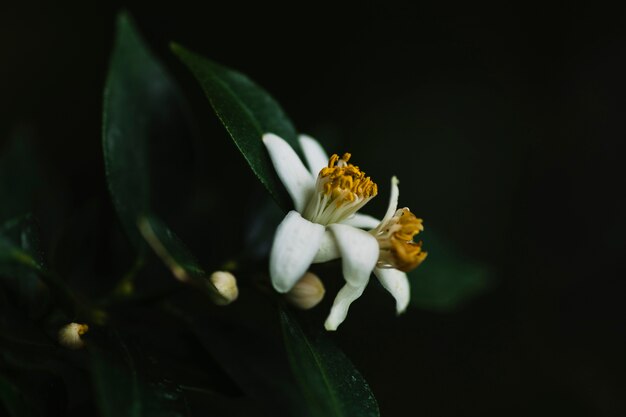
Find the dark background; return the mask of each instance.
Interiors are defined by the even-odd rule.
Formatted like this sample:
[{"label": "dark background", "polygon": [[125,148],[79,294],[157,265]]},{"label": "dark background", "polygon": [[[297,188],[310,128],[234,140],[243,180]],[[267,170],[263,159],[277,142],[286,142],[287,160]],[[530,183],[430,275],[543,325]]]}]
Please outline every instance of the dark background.
[{"label": "dark background", "polygon": [[[300,130],[317,136],[327,143],[341,143],[373,178],[387,178],[396,173],[401,180],[401,200],[467,256],[494,268],[498,279],[493,290],[451,314],[414,310],[395,320],[391,300],[371,290],[354,305],[347,320],[334,338],[368,380],[379,402],[382,415],[461,416],[617,416],[625,414],[624,270],[625,188],[622,145],[625,135],[626,14],[620,9],[505,7],[483,9],[368,1],[354,6],[309,2],[278,6],[266,2],[188,5],[185,1],[144,3],[4,3],[0,8],[0,143],[19,125],[34,129],[39,156],[49,178],[65,190],[63,207],[49,207],[61,217],[70,217],[75,209],[106,195],[100,140],[102,92],[113,38],[115,13],[124,5],[133,15],[148,43],[183,87],[204,135],[212,139],[216,166],[229,172],[219,190],[236,197],[222,203],[236,210],[246,203],[244,191],[255,182],[189,73],[167,49],[171,39],[251,76],[277,98]],[[386,199],[385,191],[370,212],[381,213]],[[233,225],[236,236],[244,226]]]}]

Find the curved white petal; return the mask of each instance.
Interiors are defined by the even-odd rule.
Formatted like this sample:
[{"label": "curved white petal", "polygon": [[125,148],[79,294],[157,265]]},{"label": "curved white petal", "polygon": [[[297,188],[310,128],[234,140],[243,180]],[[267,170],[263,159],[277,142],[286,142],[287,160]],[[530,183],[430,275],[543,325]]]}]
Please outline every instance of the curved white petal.
[{"label": "curved white petal", "polygon": [[326,330],[335,330],[345,320],[350,304],[360,296],[367,285],[371,273],[378,259],[378,244],[375,238],[365,231],[349,226],[341,224],[332,224],[327,227],[332,231],[342,257],[342,265],[343,273],[346,284],[337,295],[325,324]]},{"label": "curved white petal", "polygon": [[377,240],[369,233],[351,226],[340,224],[331,224],[328,227],[334,235],[337,245],[342,256],[342,266],[344,278],[347,282],[356,287],[366,285],[369,279],[371,273],[377,262],[379,254],[379,246]]},{"label": "curved white petal", "polygon": [[325,262],[339,258],[341,255],[334,236],[328,229],[324,234],[318,251],[313,260],[313,263],[320,263]]},{"label": "curved white petal", "polygon": [[268,151],[277,174],[291,197],[297,211],[301,212],[304,208],[314,189],[315,185],[315,179],[306,168],[296,153],[286,141],[273,133],[267,133],[263,135],[263,141]]},{"label": "curved white petal", "polygon": [[398,200],[399,194],[399,189],[398,185],[399,181],[396,176],[393,176],[391,180],[391,187],[390,198],[388,208],[385,215],[381,221],[379,226],[381,226],[388,222],[392,218],[395,213],[397,209]]},{"label": "curved white petal", "polygon": [[315,178],[321,170],[323,168],[327,166],[329,162],[329,158],[328,156],[320,144],[313,138],[307,135],[300,135],[298,139],[310,171]]},{"label": "curved white petal", "polygon": [[375,268],[374,273],[377,277],[382,285],[396,300],[396,309],[398,314],[404,313],[410,301],[410,288],[407,274],[397,269],[389,268]]},{"label": "curved white petal", "polygon": [[306,272],[319,248],[325,230],[324,226],[305,220],[298,212],[291,210],[277,228],[270,256],[270,274],[273,286],[278,292],[284,293],[289,291]]},{"label": "curved white petal", "polygon": [[326,330],[332,331],[336,330],[341,323],[345,320],[351,303],[355,300],[360,297],[364,290],[366,285],[357,286],[353,286],[347,283],[338,293],[335,299],[330,313],[325,322],[325,326]]},{"label": "curved white petal", "polygon": [[382,222],[374,217],[366,214],[355,213],[354,215],[345,220],[341,221],[341,223],[347,225],[352,226],[358,228],[370,230],[375,228]]}]

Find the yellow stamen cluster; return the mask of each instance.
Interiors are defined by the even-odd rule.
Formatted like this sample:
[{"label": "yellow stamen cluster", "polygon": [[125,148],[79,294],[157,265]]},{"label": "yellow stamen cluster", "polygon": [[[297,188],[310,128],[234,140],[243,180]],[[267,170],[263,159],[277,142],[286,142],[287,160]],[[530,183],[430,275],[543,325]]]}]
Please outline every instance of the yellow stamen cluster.
[{"label": "yellow stamen cluster", "polygon": [[369,198],[374,197],[377,193],[377,185],[358,168],[360,167],[347,163],[351,157],[351,153],[345,153],[340,159],[337,154],[333,154],[330,159],[328,166],[322,169],[319,174],[320,179],[323,180],[323,192],[332,198],[338,206],[346,202],[352,202],[359,198]]},{"label": "yellow stamen cluster", "polygon": [[348,163],[351,157],[351,153],[345,153],[341,158],[336,154],[331,156],[327,167],[322,168],[318,176],[316,186],[317,193],[310,201],[304,213],[304,217],[312,221],[324,224],[336,223],[352,215],[372,198],[377,195],[378,189],[376,184],[357,166]]},{"label": "yellow stamen cluster", "polygon": [[408,208],[398,209],[395,214],[376,235],[381,250],[379,264],[380,267],[392,267],[405,272],[408,272],[421,264],[427,256],[427,252],[422,252],[422,242],[413,242],[414,236],[423,231],[422,219],[417,218]]}]

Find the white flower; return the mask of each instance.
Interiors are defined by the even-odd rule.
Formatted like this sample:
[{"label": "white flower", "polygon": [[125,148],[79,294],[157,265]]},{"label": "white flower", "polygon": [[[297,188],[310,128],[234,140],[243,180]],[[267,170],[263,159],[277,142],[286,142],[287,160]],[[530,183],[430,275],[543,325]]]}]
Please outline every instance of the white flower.
[{"label": "white flower", "polygon": [[340,158],[335,154],[329,159],[317,141],[301,134],[299,141],[309,167],[308,171],[289,143],[269,132],[263,136],[263,140],[278,175],[293,200],[295,210],[290,211],[277,229],[270,256],[270,274],[274,288],[279,292],[286,293],[302,278],[312,263],[324,262],[342,257],[342,268],[346,285],[338,292],[325,324],[326,330],[336,330],[346,317],[350,304],[360,296],[368,283],[371,272],[375,273],[381,283],[394,297],[398,314],[406,310],[410,295],[409,283],[405,272],[417,266],[427,255],[421,251],[421,245],[412,241],[413,236],[423,229],[420,221],[407,209],[396,210],[399,192],[397,178],[393,178],[389,207],[382,221],[356,212],[377,194],[377,185],[357,167],[348,163],[351,155],[346,153]]}]

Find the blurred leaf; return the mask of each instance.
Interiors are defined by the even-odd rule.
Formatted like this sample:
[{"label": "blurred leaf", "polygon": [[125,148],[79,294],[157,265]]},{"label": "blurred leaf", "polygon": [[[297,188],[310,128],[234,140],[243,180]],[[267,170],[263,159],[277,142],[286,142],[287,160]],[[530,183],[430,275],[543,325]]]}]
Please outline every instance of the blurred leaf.
[{"label": "blurred leaf", "polygon": [[140,417],[144,416],[175,417],[187,415],[184,401],[181,397],[180,389],[176,384],[152,383],[146,380],[139,374],[129,350],[123,342],[119,340],[119,346],[109,347],[105,350],[101,347],[92,346],[90,350],[92,361],[92,375],[95,388],[96,401],[100,411],[104,417]]},{"label": "blurred leaf", "polygon": [[295,128],[278,103],[264,90],[244,75],[207,59],[174,43],[171,46],[172,50],[193,73],[203,89],[214,110],[255,174],[283,209],[289,209],[290,203],[273,167],[262,141],[262,135],[268,132],[275,133],[289,142],[294,149],[299,149]]},{"label": "blurred leaf", "polygon": [[185,160],[193,153],[184,147],[190,145],[191,128],[186,105],[175,83],[157,59],[148,50],[128,15],[122,12],[117,18],[117,34],[104,93],[103,114],[103,145],[106,175],[112,199],[125,230],[134,247],[142,254],[145,249],[145,244],[137,228],[138,217],[151,211],[151,207],[155,206],[162,210],[166,207],[179,208],[181,199],[186,195],[185,189],[190,181],[183,175],[192,164]]},{"label": "blurred leaf", "polygon": [[[6,284],[12,291],[14,295],[13,300],[23,311],[27,311],[31,317],[37,316],[47,307],[48,295],[46,288],[40,279],[35,269],[10,262],[4,262],[0,261],[0,283]],[[43,265],[38,236],[36,230],[36,226],[31,216],[27,215],[13,219],[0,226],[0,250],[4,255],[0,254],[0,258],[9,256],[6,249],[7,242],[13,242],[34,259],[36,264]],[[1,249],[4,245],[5,251]]]},{"label": "blurred leaf", "polygon": [[175,234],[162,222],[153,215],[139,217],[138,227],[143,237],[179,281],[192,285],[204,292],[217,302],[226,301],[220,294],[208,278],[206,273],[195,258]]},{"label": "blurred leaf", "polygon": [[444,312],[453,311],[488,290],[493,283],[493,272],[488,266],[469,260],[456,252],[446,241],[429,231],[423,247],[428,251],[428,257],[417,269],[409,273],[409,277],[411,285],[411,305],[423,309]]},{"label": "blurred leaf", "polygon": [[46,267],[38,247],[38,238],[35,226],[30,216],[19,219],[14,219],[0,228],[0,277],[5,277],[15,283],[14,287],[26,292],[21,294],[27,299],[42,300],[35,294],[43,289],[37,279],[38,276],[57,300],[68,316],[73,317],[76,311],[75,301],[71,292],[60,278]]},{"label": "blurred leaf", "polygon": [[33,210],[36,191],[42,183],[39,172],[39,167],[35,158],[29,138],[28,132],[23,129],[18,129],[11,136],[5,148],[0,153],[0,222]]},{"label": "blurred leaf", "polygon": [[[291,374],[280,332],[275,323],[276,312],[273,304],[259,294],[252,292],[241,293],[246,299],[234,304],[226,310],[221,308],[217,312],[190,306],[189,302],[168,303],[167,310],[181,321],[191,330],[211,358],[213,358],[236,385],[258,408],[258,414],[276,417],[306,416],[306,406]],[[252,317],[249,311],[254,311]]]},{"label": "blurred leaf", "polygon": [[200,279],[204,274],[195,260],[165,224],[151,214],[157,209],[161,214],[170,206],[174,219],[180,217],[181,203],[191,193],[185,190],[192,184],[186,171],[192,164],[185,159],[194,153],[184,146],[190,146],[193,131],[187,112],[187,107],[177,86],[157,59],[150,53],[128,15],[121,13],[117,20],[117,35],[105,91],[103,119],[103,142],[107,179],[113,201],[127,235],[140,254],[140,258],[135,267],[122,279],[116,290],[117,294],[133,291],[132,282],[143,264],[142,260],[146,250],[145,238],[179,280],[199,285],[204,291],[213,289],[209,281]]},{"label": "blurred leaf", "polygon": [[0,401],[8,412],[11,417],[25,417],[38,415],[37,411],[34,407],[32,401],[25,396],[18,387],[9,380],[0,374]]},{"label": "blurred leaf", "polygon": [[281,322],[290,363],[293,371],[307,401],[312,416],[328,417],[333,416],[379,416],[378,405],[367,383],[343,353],[333,345],[325,335],[320,334],[316,337],[309,339],[305,334],[295,319],[286,310],[281,310]]}]

